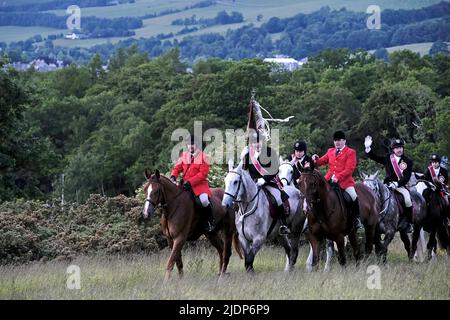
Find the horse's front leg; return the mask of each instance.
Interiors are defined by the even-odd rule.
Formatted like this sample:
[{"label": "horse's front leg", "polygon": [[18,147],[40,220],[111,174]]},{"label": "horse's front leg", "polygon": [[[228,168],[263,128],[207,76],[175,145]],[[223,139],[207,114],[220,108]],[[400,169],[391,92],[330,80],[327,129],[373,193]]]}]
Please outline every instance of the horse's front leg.
[{"label": "horse's front leg", "polygon": [[173,246],[169,257],[167,262],[165,276],[164,281],[168,281],[169,280],[174,267],[174,264],[180,262],[181,264],[181,270],[182,268],[181,251],[183,246],[185,242],[185,238],[176,238],[173,242]]},{"label": "horse's front leg", "polygon": [[346,262],[345,248],[345,244],[344,235],[341,234],[336,238],[336,242],[338,250],[338,260],[341,266],[345,266]]},{"label": "horse's front leg", "polygon": [[249,272],[254,272],[253,264],[255,257],[257,253],[261,248],[265,241],[265,237],[255,237],[248,253],[249,254],[246,253],[245,257],[245,261],[246,271]]},{"label": "horse's front leg", "polygon": [[326,239],[326,261],[324,269],[326,272],[330,271],[331,267],[331,262],[334,250],[334,243],[332,240]]},{"label": "horse's front leg", "polygon": [[224,271],[224,244],[222,240],[219,236],[217,232],[213,234],[207,234],[206,236],[214,247],[215,247],[219,255],[220,262],[219,265],[219,277]]},{"label": "horse's front leg", "polygon": [[411,242],[408,235],[405,231],[401,230],[400,233],[400,237],[403,243],[404,243],[404,247],[407,252],[407,254],[409,261],[411,261],[413,260],[414,252],[416,251],[411,250]]},{"label": "horse's front leg", "polygon": [[433,227],[430,233],[429,238],[427,245],[427,260],[430,261],[435,257],[437,246],[436,233],[436,229],[437,228]]},{"label": "horse's front leg", "polygon": [[310,254],[307,261],[307,271],[312,272],[310,271],[317,270],[319,263],[320,246],[320,242],[318,238],[314,235],[311,232],[309,236],[310,248]]},{"label": "horse's front leg", "polygon": [[292,271],[293,267],[292,258],[292,252],[293,252],[290,239],[286,236],[279,236],[278,238],[281,244],[285,250],[286,258],[285,272],[286,271]]}]

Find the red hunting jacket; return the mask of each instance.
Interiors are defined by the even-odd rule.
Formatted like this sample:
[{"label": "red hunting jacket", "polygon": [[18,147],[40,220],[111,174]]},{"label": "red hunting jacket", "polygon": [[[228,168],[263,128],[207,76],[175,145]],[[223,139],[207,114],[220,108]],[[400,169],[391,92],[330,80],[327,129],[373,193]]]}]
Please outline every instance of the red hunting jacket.
[{"label": "red hunting jacket", "polygon": [[194,155],[192,163],[191,162],[191,154],[188,152],[183,152],[180,158],[177,163],[173,169],[171,174],[177,178],[183,172],[183,182],[189,181],[192,187],[194,194],[198,196],[203,193],[207,193],[211,197],[211,192],[208,184],[207,177],[209,173],[209,161],[206,155],[201,151],[197,151]]},{"label": "red hunting jacket", "polygon": [[357,164],[356,155],[356,151],[352,149],[347,146],[346,145],[336,157],[336,148],[330,148],[325,155],[315,161],[315,164],[320,167],[328,163],[329,167],[328,171],[325,176],[326,180],[330,180],[333,175],[334,174],[338,181],[340,187],[344,189],[355,185],[355,182],[352,176]]}]

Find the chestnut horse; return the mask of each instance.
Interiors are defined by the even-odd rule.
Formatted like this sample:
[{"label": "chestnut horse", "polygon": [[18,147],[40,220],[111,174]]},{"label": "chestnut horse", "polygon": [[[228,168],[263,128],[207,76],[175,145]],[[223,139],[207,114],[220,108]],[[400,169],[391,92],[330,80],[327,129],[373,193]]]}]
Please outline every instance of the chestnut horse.
[{"label": "chestnut horse", "polygon": [[[143,212],[144,218],[151,217],[158,206],[162,207],[161,226],[162,231],[168,242],[169,247],[171,251],[166,267],[165,280],[169,279],[175,263],[176,263],[180,277],[183,275],[182,249],[186,241],[192,241],[197,240],[203,233],[217,250],[220,258],[219,276],[223,275],[226,271],[231,254],[231,248],[233,241],[236,250],[242,259],[242,254],[239,247],[234,219],[235,215],[233,209],[226,210],[221,204],[224,193],[223,189],[215,188],[211,189],[213,195],[211,201],[214,219],[216,222],[216,230],[208,234],[204,229],[204,225],[206,217],[202,217],[201,213],[197,212],[191,192],[183,190],[166,177],[161,175],[157,169],[155,174],[151,175],[145,170],[145,174],[148,180],[144,187],[144,191],[146,198]],[[219,230],[223,231],[221,237]]]},{"label": "chestnut horse", "polygon": [[[338,259],[341,266],[346,264],[345,247],[344,237],[348,235],[350,243],[353,247],[354,255],[358,261],[361,257],[361,253],[357,242],[355,230],[352,225],[347,216],[347,209],[343,198],[332,188],[319,171],[313,170],[304,171],[298,181],[301,193],[305,196],[304,201],[303,210],[307,214],[309,231],[308,237],[311,246],[312,256],[312,264],[307,267],[311,270],[318,267],[320,250],[320,244],[325,238],[336,242],[338,249]],[[378,217],[376,209],[376,199],[374,195],[367,187],[360,183],[356,183],[355,187],[359,200],[361,220],[364,225],[366,237],[365,242],[365,248],[366,254],[370,254],[373,248],[375,229],[378,221]]]}]

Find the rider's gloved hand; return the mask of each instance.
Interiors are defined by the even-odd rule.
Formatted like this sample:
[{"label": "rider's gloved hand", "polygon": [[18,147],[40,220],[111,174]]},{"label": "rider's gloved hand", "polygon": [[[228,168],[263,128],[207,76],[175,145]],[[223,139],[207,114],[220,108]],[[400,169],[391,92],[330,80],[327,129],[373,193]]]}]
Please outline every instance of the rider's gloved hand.
[{"label": "rider's gloved hand", "polygon": [[393,189],[393,190],[397,189],[398,185],[398,183],[396,182],[391,182],[388,184],[388,188]]},{"label": "rider's gloved hand", "polygon": [[365,152],[368,153],[370,152],[372,143],[373,141],[372,142],[372,137],[368,135],[368,136],[365,137],[364,145],[365,147]]},{"label": "rider's gloved hand", "polygon": [[312,155],[313,162],[314,161],[316,161],[320,158],[319,155],[316,154]]},{"label": "rider's gloved hand", "polygon": [[175,176],[172,175],[170,178],[171,181],[176,184],[176,180]]},{"label": "rider's gloved hand", "polygon": [[261,186],[265,184],[265,180],[262,178],[258,178],[257,183],[256,181],[257,186]]},{"label": "rider's gloved hand", "polygon": [[185,182],[181,185],[181,189],[185,191],[188,191],[190,188],[190,183],[191,182],[187,181]]}]

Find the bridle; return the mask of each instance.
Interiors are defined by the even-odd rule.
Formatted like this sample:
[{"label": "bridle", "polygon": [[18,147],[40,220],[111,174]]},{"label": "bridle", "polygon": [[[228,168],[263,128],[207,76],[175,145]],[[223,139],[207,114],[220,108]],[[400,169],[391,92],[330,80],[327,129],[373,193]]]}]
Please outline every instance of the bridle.
[{"label": "bridle", "polygon": [[229,171],[229,173],[232,173],[238,175],[239,177],[238,186],[235,195],[233,195],[225,191],[224,193],[232,198],[234,202],[242,202],[242,201],[237,199],[242,183],[242,174],[238,172],[234,171]]},{"label": "bridle", "polygon": [[[151,183],[155,183],[159,185],[157,199],[156,203],[153,202],[151,198],[147,196],[144,202],[144,206],[146,202],[149,202],[155,209],[158,208],[167,208],[168,206],[166,199],[167,199],[165,189],[161,182],[157,181],[149,182]],[[173,203],[182,193],[183,195],[183,190],[180,190],[173,200]],[[168,210],[163,210],[166,217],[168,220]],[[171,212],[175,212],[178,207],[178,205],[173,211]]]}]

